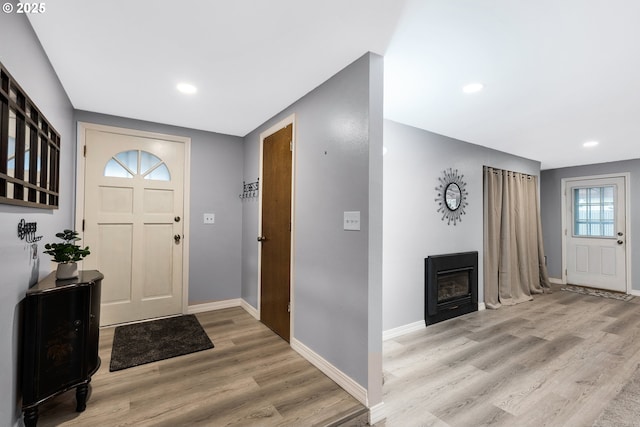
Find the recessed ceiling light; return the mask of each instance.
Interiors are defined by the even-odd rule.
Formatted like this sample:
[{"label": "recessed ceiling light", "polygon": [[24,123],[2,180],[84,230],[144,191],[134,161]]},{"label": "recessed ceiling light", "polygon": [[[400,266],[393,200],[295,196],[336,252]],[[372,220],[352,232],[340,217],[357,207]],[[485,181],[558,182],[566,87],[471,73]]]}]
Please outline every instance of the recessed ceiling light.
[{"label": "recessed ceiling light", "polygon": [[583,144],[583,147],[587,148],[594,147],[600,144],[599,143],[598,141],[588,141]]},{"label": "recessed ceiling light", "polygon": [[484,87],[485,86],[481,83],[472,83],[465,85],[463,88],[463,92],[466,93],[475,93],[481,91]]},{"label": "recessed ceiling light", "polygon": [[188,83],[179,83],[176,87],[178,91],[179,91],[184,94],[194,94],[197,92],[197,88],[193,85]]}]

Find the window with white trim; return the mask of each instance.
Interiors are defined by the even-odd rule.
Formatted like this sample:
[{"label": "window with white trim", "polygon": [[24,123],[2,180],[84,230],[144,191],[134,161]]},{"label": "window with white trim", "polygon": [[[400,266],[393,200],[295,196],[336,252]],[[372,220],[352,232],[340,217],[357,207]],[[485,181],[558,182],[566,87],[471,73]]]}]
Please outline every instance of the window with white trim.
[{"label": "window with white trim", "polygon": [[574,188],[573,193],[574,220],[573,235],[576,237],[598,237],[615,238],[615,186],[601,186],[599,187],[594,187]]},{"label": "window with white trim", "polygon": [[147,180],[170,181],[171,178],[169,170],[165,163],[158,157],[148,152],[141,150],[131,150],[118,153],[114,156],[106,163],[104,171],[104,177],[130,178],[139,175]]}]

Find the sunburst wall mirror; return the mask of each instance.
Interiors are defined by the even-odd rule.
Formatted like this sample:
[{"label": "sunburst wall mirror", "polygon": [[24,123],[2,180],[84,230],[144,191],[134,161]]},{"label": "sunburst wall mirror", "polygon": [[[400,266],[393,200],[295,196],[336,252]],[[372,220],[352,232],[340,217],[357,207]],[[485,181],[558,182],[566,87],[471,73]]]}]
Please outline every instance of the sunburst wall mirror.
[{"label": "sunburst wall mirror", "polygon": [[465,209],[468,204],[467,199],[468,193],[466,189],[466,183],[463,179],[464,175],[459,174],[457,169],[450,168],[443,171],[442,176],[438,178],[439,184],[436,188],[437,196],[435,200],[438,205],[437,213],[442,213],[442,220],[447,222],[449,226],[452,222],[454,226],[458,223],[462,221],[462,217],[465,213]]}]

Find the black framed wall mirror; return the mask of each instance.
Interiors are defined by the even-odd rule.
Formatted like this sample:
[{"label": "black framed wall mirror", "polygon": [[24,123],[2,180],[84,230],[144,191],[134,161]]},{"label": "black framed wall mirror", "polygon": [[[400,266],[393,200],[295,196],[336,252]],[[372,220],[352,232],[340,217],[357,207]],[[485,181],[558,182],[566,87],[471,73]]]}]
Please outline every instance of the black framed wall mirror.
[{"label": "black framed wall mirror", "polygon": [[60,136],[4,66],[0,62],[0,203],[51,209],[57,209],[59,204]]},{"label": "black framed wall mirror", "polygon": [[459,186],[454,182],[450,182],[447,186],[445,190],[445,202],[447,206],[450,210],[454,211],[460,208],[461,196],[461,191]]}]

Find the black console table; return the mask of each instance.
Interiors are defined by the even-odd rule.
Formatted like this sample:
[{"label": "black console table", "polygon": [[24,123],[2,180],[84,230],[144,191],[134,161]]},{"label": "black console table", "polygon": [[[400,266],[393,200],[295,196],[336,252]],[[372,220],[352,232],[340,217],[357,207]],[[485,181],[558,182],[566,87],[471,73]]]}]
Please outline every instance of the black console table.
[{"label": "black console table", "polygon": [[77,279],[55,280],[55,271],[28,290],[24,302],[23,345],[23,366],[22,385],[24,421],[26,427],[36,426],[38,416],[38,405],[51,398],[76,387],[77,412],[85,411],[89,383],[93,374],[98,370],[100,363],[98,352],[100,305],[101,283],[104,275],[94,270],[81,271]]}]

